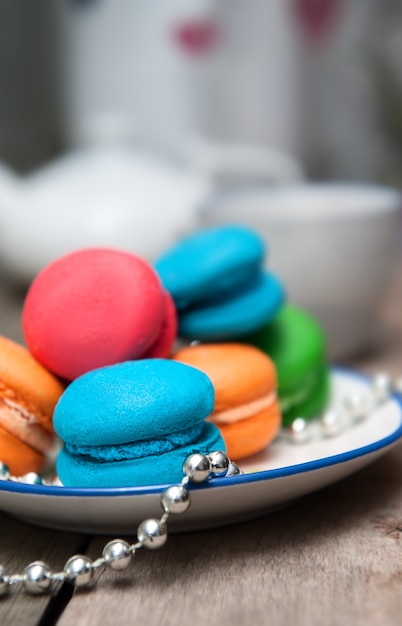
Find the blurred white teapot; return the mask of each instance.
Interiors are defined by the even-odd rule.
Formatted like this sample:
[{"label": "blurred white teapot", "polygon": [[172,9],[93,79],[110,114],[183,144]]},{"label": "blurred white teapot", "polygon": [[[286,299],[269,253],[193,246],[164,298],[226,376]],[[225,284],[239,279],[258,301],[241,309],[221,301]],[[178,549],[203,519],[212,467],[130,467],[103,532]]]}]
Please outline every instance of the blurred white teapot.
[{"label": "blurred white teapot", "polygon": [[[151,261],[181,236],[196,227],[196,210],[209,196],[213,188],[219,186],[222,175],[226,180],[231,170],[234,177],[250,176],[250,162],[258,178],[295,178],[298,174],[297,167],[290,158],[262,148],[240,147],[230,150],[206,143],[192,143],[190,151],[194,158],[193,168],[180,162],[120,142],[98,145],[68,153],[27,176],[18,176],[4,168],[0,170],[0,263],[8,276],[17,282],[27,283],[50,261],[74,249],[89,246],[110,246],[131,251]],[[184,159],[189,164],[191,156]]]},{"label": "blurred white teapot", "polygon": [[194,206],[209,192],[209,183],[207,178],[192,173],[161,159],[120,146],[104,148],[88,149],[68,154],[26,177],[0,176],[0,256],[7,272],[17,281],[28,281],[45,265],[53,259],[76,248],[87,246],[112,246],[132,251],[150,260],[183,231],[191,227]]}]

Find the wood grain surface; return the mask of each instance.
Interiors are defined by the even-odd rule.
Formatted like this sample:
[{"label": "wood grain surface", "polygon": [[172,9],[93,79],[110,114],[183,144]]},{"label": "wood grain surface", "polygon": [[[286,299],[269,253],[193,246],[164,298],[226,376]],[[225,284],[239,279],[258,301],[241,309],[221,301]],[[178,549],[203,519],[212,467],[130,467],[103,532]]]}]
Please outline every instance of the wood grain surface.
[{"label": "wood grain surface", "polygon": [[[76,593],[60,620],[60,626],[114,624],[117,615],[119,624],[141,623],[169,626],[199,623],[243,625],[292,624],[311,626],[326,624],[341,625],[349,624],[368,625],[400,624],[402,601],[402,550],[400,541],[402,518],[402,445],[397,447],[382,460],[351,478],[306,498],[279,513],[254,521],[217,530],[171,536],[163,549],[153,552],[140,552],[131,569],[122,576],[105,571],[93,593]],[[89,554],[95,557],[100,551],[104,540],[97,538],[90,543]]]},{"label": "wood grain surface", "polygon": [[[275,514],[253,521],[208,531],[171,535],[163,548],[156,551],[139,550],[129,569],[121,573],[109,571],[97,572],[91,591],[74,591],[65,584],[51,596],[31,597],[14,588],[9,596],[0,600],[0,625],[10,625],[111,626],[135,624],[174,626],[205,623],[222,626],[253,625],[286,626],[293,623],[302,626],[401,626],[402,616],[402,441],[382,458],[358,473],[334,485],[309,496]],[[0,514],[0,562],[13,572],[20,572],[31,560],[44,560],[55,570],[61,569],[69,556],[78,552],[97,558],[110,537],[92,537],[37,528]],[[384,303],[385,330],[381,347],[351,361],[351,365],[369,373],[384,370],[395,376],[402,375],[402,261],[394,282],[390,300]],[[0,333],[20,339],[19,312],[22,295],[0,287]]]}]

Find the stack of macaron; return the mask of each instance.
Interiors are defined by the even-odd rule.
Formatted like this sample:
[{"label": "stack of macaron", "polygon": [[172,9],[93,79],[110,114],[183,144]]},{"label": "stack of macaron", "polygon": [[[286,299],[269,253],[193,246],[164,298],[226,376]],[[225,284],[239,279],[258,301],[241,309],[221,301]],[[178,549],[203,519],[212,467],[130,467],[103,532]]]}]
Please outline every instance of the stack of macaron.
[{"label": "stack of macaron", "polygon": [[[181,480],[182,462],[192,452],[208,453],[216,449],[226,450],[218,427],[205,420],[214,408],[214,388],[208,377],[196,369],[169,359],[177,328],[176,309],[171,297],[150,265],[135,255],[111,249],[83,249],[59,258],[41,271],[30,286],[23,307],[22,322],[25,339],[33,360],[54,379],[63,379],[68,386],[57,403],[53,417],[55,431],[64,444],[57,458],[57,474],[64,485],[102,487],[146,485]],[[29,458],[24,470],[36,471],[38,467]]]},{"label": "stack of macaron", "polygon": [[[324,336],[318,324],[304,312],[284,304],[285,294],[281,281],[264,269],[265,246],[258,234],[244,227],[231,225],[202,231],[185,239],[159,259],[153,267],[132,253],[106,248],[88,248],[60,257],[42,270],[30,285],[23,307],[22,324],[27,349],[0,341],[0,457],[16,475],[39,469],[54,438],[53,426],[64,444],[56,464],[61,482],[68,486],[107,487],[144,485],[180,481],[182,462],[189,453],[227,449],[230,458],[238,461],[265,448],[275,437],[281,424],[289,424],[296,417],[314,417],[326,406],[329,388]],[[174,350],[176,337],[206,342]]]},{"label": "stack of macaron", "polygon": [[[285,293],[282,285],[276,277],[261,268],[266,254],[264,242],[257,233],[242,226],[226,225],[204,230],[185,239],[168,251],[156,262],[155,267],[165,287],[171,294],[178,310],[180,338],[218,344],[222,342],[235,341],[251,344],[264,352],[273,362],[277,371],[278,389],[283,425],[290,425],[296,417],[312,418],[318,416],[328,403],[330,388],[325,335],[320,325],[312,316],[298,308],[285,304]],[[205,346],[196,350],[188,349],[180,353],[186,359],[191,357],[191,363],[197,366],[198,359],[208,373],[210,357],[214,362],[213,350],[218,349],[224,353],[227,348],[223,345],[216,348]],[[221,367],[225,369],[231,365],[222,363]]]},{"label": "stack of macaron", "polygon": [[285,298],[284,288],[278,278],[263,268],[266,251],[264,241],[257,233],[243,226],[226,225],[200,231],[182,240],[156,261],[155,268],[165,288],[171,295],[178,310],[179,326],[179,336],[188,340],[213,341],[235,340],[253,331],[275,318],[282,306]]},{"label": "stack of macaron", "polygon": [[80,250],[59,258],[41,271],[30,286],[23,306],[22,325],[27,348],[5,338],[0,338],[0,459],[16,476],[41,469],[55,441],[52,419],[55,405],[68,383],[84,373],[106,365],[139,358],[168,357],[177,332],[176,310],[171,297],[163,288],[157,274],[149,264],[137,256],[118,250],[97,248]]}]

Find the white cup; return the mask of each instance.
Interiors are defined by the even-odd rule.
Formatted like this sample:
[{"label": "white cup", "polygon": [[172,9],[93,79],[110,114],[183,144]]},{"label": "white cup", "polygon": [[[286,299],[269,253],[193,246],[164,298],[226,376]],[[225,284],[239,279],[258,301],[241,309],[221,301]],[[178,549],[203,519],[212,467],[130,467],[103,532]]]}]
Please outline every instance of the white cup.
[{"label": "white cup", "polygon": [[198,217],[200,226],[209,226],[227,223],[243,224],[254,229],[262,235],[268,245],[267,266],[282,279],[287,291],[289,301],[311,312],[322,324],[328,336],[329,355],[332,360],[340,360],[354,356],[363,349],[374,345],[379,336],[381,306],[388,287],[401,241],[401,194],[393,189],[372,184],[338,183],[302,183],[256,187],[217,196],[200,210]]}]

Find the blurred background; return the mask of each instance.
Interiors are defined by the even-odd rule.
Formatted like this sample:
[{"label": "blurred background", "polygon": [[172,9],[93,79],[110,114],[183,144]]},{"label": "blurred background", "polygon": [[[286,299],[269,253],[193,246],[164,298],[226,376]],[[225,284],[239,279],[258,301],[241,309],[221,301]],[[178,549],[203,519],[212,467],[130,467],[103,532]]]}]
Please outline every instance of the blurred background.
[{"label": "blurred background", "polygon": [[402,6],[398,0],[203,0],[62,0],[34,3],[19,0],[0,1],[0,266],[4,279],[26,285],[46,262],[70,249],[89,244],[110,244],[132,249],[151,260],[175,240],[198,225],[194,218],[199,207],[219,192],[300,181],[362,181],[400,187],[402,183]]},{"label": "blurred background", "polygon": [[23,0],[1,0],[0,13],[0,156],[7,165],[25,172],[90,139],[107,116],[121,126],[119,131],[147,144],[168,149],[187,133],[202,133],[213,139],[262,143],[295,153],[302,161],[305,172],[315,178],[370,178],[401,181],[402,169],[402,4],[396,0],[220,0],[146,0],[71,0],[28,3]]}]

